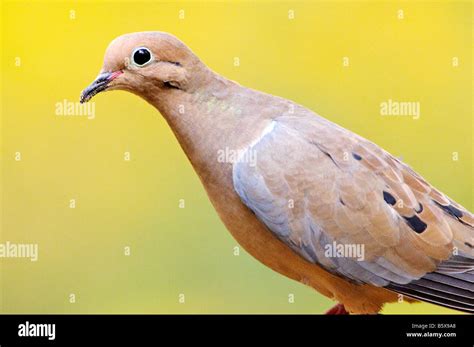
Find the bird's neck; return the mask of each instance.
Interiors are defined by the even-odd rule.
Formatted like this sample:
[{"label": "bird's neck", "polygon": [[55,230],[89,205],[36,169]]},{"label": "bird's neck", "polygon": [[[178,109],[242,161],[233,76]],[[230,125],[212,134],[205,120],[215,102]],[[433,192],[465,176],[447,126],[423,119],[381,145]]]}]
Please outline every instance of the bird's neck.
[{"label": "bird's neck", "polygon": [[245,88],[208,70],[207,74],[203,78],[205,82],[201,87],[194,90],[167,89],[145,96],[146,100],[156,107],[168,123],[187,156],[202,179],[226,173],[231,169],[233,163],[220,160],[222,153],[236,154],[258,138],[270,121],[268,116],[254,104],[256,99],[256,93],[260,98],[271,97],[271,96]]}]

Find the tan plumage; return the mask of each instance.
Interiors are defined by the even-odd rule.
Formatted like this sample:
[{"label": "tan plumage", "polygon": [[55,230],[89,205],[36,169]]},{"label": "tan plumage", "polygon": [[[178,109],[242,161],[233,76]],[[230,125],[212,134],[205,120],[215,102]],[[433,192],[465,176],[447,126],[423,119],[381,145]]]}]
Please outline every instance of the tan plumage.
[{"label": "tan plumage", "polygon": [[[474,219],[471,213],[438,191],[405,164],[374,144],[290,101],[245,88],[212,72],[180,41],[167,33],[138,33],[125,35],[113,41],[107,50],[102,73],[93,85],[84,91],[82,100],[86,101],[100,90],[124,89],[139,95],[156,107],[166,119],[202,181],[215,207],[226,226],[248,252],[271,268],[291,278],[305,283],[343,304],[346,310],[356,313],[374,313],[379,311],[384,303],[396,300],[396,293],[470,312],[474,311]],[[364,246],[363,258],[327,256],[327,246],[332,244]],[[150,61],[141,66],[134,62],[134,51],[141,46],[151,53]],[[217,159],[218,153],[227,148],[238,152],[241,160],[222,162]],[[242,160],[248,155],[255,155],[257,161]]]}]

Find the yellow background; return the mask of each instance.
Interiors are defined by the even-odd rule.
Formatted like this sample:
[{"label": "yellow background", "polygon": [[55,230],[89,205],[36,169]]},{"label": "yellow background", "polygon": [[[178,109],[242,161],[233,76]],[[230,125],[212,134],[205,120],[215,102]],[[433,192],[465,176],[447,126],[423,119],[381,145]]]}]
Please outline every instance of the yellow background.
[{"label": "yellow background", "polygon": [[[240,256],[232,255],[236,244],[219,220],[193,170],[161,116],[153,108],[135,96],[119,91],[96,96],[96,118],[55,116],[55,104],[64,100],[77,101],[81,91],[99,73],[105,48],[114,37],[129,32],[150,30],[169,31],[184,41],[214,70],[244,85],[293,100],[371,140],[407,162],[434,185],[472,211],[472,161],[472,6],[470,2],[333,2],[244,2],[221,3],[203,2],[70,2],[3,1],[1,18],[2,100],[2,241],[39,243],[39,260],[1,259],[1,312],[18,313],[322,313],[333,303],[309,288],[273,273],[241,250]],[[380,116],[379,104],[389,99],[421,102],[421,118]],[[403,303],[387,305],[383,313],[445,313],[453,311],[426,304],[411,305]],[[350,67],[341,66],[344,55],[350,58]],[[77,199],[77,208],[69,209],[69,199]],[[123,161],[125,151],[131,151],[131,162]],[[76,294],[76,304],[68,303],[70,293]],[[178,303],[178,294],[185,294],[186,304]],[[452,57],[459,57],[459,67],[452,67]],[[15,152],[22,152],[22,161],[14,161]],[[288,10],[295,10],[295,19],[288,20]],[[397,10],[404,10],[404,20],[397,19]],[[124,256],[125,246],[131,246],[131,256]],[[288,294],[295,294],[295,303],[288,303]],[[185,209],[178,208],[179,199],[185,199]],[[233,66],[235,56],[240,58],[240,67]],[[459,153],[459,161],[452,161],[453,152]],[[185,10],[185,19],[179,19],[179,10]],[[21,66],[15,66],[15,57],[21,57]],[[70,10],[75,10],[75,19],[70,18]]]}]

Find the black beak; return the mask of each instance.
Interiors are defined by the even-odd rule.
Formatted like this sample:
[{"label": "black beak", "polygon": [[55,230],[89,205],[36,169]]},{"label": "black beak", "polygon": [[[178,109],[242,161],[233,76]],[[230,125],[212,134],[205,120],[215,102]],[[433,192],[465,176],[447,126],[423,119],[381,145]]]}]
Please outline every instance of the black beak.
[{"label": "black beak", "polygon": [[118,71],[116,72],[107,72],[99,74],[95,80],[86,88],[82,92],[80,99],[80,103],[88,102],[91,98],[100,92],[107,89],[110,82],[123,72]]}]

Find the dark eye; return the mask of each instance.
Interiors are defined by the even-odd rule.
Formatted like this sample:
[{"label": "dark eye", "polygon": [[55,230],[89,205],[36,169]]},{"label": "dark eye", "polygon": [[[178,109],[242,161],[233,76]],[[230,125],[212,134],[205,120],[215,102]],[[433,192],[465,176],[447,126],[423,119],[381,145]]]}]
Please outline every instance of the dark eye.
[{"label": "dark eye", "polygon": [[151,61],[152,57],[150,50],[144,47],[140,47],[135,50],[132,55],[132,59],[135,64],[139,66],[142,66],[146,64]]}]

